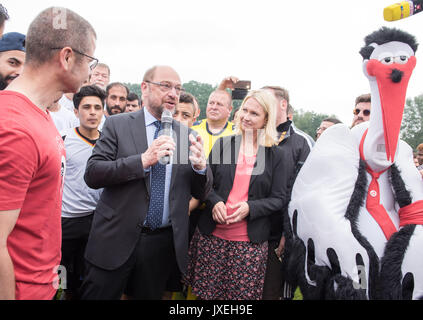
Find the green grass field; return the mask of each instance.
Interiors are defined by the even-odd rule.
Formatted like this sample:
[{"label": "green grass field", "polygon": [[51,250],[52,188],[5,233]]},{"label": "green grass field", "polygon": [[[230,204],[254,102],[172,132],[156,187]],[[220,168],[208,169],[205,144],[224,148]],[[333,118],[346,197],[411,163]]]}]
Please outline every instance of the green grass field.
[{"label": "green grass field", "polygon": [[303,300],[303,297],[299,288],[297,288],[295,292],[293,300]]}]

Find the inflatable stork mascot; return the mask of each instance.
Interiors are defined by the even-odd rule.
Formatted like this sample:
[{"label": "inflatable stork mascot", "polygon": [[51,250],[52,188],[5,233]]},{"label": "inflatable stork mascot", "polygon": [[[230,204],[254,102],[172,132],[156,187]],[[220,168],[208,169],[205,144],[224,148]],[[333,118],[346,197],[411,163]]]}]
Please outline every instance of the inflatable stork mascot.
[{"label": "inflatable stork mascot", "polygon": [[289,208],[288,238],[290,242],[287,266],[290,285],[299,285],[305,299],[423,299],[423,181],[413,162],[412,148],[399,139],[408,83],[416,63],[415,55],[417,44],[413,36],[400,30],[384,27],[365,37],[365,45],[360,52],[363,57],[363,70],[370,83],[372,110],[370,121],[350,129],[341,124],[330,127],[321,136],[299,174],[293,187],[292,198]]}]

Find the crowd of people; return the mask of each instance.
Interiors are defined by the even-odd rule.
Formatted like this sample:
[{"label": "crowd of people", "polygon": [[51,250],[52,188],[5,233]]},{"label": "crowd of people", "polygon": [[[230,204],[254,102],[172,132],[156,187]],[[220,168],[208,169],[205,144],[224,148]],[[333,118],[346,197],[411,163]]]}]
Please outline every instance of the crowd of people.
[{"label": "crowd of people", "polygon": [[[200,120],[200,108],[195,96],[185,91],[177,71],[168,66],[153,66],[146,71],[141,86],[142,96],[133,93],[121,82],[110,83],[111,67],[94,59],[96,34],[90,23],[73,11],[66,9],[67,29],[58,31],[53,26],[53,8],[41,12],[30,25],[27,36],[14,32],[4,34],[0,41],[0,148],[0,299],[116,299],[172,299],[172,293],[183,292],[178,297],[209,300],[277,300],[292,299],[295,289],[288,286],[284,279],[285,224],[291,189],[296,177],[314,145],[314,139],[295,127],[288,89],[271,85],[249,92],[231,119],[233,101],[231,93],[239,78],[226,77],[208,99],[205,118]],[[364,94],[355,99],[352,127],[370,118],[370,94]],[[335,118],[323,119],[316,133],[316,140],[331,126],[341,122]],[[423,176],[423,144],[418,147],[416,163]],[[173,117],[171,134],[166,134],[166,110],[172,111]],[[1,31],[9,15],[2,6],[0,12]],[[63,273],[53,273],[61,265]]]}]

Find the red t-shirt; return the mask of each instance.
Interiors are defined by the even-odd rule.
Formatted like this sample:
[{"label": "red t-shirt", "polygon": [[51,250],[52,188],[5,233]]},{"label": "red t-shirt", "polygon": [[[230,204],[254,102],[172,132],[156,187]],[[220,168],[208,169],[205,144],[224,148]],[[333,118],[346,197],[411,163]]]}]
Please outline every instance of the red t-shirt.
[{"label": "red t-shirt", "polygon": [[0,211],[21,209],[20,213],[15,226],[8,238],[7,247],[14,266],[16,285],[16,299],[23,300],[35,300],[52,299],[56,291],[52,283],[58,278],[53,269],[60,264],[61,256],[61,210],[63,183],[66,163],[64,144],[49,114],[44,112],[24,96],[18,93],[9,91],[2,91],[0,97]]},{"label": "red t-shirt", "polygon": [[[256,156],[246,156],[240,151],[238,158],[233,186],[226,203],[227,215],[229,218],[237,209],[233,209],[230,207],[239,203],[248,201],[248,194],[252,171],[253,171],[256,159]],[[232,224],[226,225],[217,224],[215,229],[213,235],[222,239],[232,241],[249,242],[250,240],[248,236],[247,225],[246,219]]]}]

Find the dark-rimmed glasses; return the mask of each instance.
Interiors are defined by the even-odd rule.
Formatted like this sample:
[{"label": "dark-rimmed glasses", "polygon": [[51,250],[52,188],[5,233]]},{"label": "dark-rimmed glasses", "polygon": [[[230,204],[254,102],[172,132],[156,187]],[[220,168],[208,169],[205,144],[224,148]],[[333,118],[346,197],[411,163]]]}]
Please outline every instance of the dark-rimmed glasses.
[{"label": "dark-rimmed glasses", "polygon": [[148,83],[156,85],[160,87],[161,91],[166,92],[170,91],[174,88],[177,94],[181,94],[180,93],[185,91],[185,89],[180,85],[173,86],[171,83],[167,82],[156,82],[148,81],[147,79],[146,83]]},{"label": "dark-rimmed glasses", "polygon": [[357,108],[353,110],[353,114],[355,115],[359,115],[362,110],[364,116],[369,116],[370,114],[370,110],[367,109],[363,110]]},{"label": "dark-rimmed glasses", "polygon": [[[90,63],[89,61],[89,66],[90,70],[94,70],[95,68],[98,64],[98,59],[90,56],[77,50],[73,48],[71,48],[73,51],[79,54],[91,59]],[[64,48],[50,48],[50,50],[61,50]]]}]

